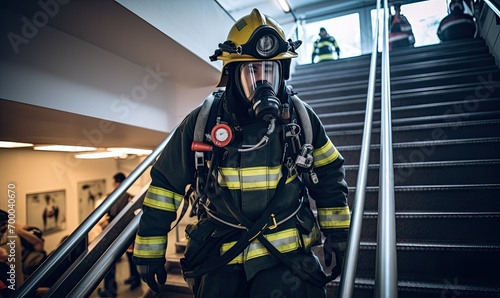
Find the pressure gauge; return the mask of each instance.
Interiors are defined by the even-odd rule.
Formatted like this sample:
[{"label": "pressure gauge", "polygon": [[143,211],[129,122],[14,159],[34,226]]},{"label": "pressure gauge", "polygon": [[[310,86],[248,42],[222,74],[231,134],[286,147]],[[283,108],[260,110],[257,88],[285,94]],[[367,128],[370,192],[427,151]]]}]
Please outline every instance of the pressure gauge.
[{"label": "pressure gauge", "polygon": [[232,141],[233,137],[233,135],[232,130],[230,126],[224,123],[222,123],[215,126],[214,126],[211,132],[212,141],[214,145],[221,148],[226,146]]}]

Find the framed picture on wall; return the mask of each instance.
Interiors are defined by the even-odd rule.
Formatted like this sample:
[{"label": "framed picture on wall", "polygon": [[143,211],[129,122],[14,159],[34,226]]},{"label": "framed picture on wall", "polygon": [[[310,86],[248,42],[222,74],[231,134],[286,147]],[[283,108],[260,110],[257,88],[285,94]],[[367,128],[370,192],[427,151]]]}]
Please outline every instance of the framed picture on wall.
[{"label": "framed picture on wall", "polygon": [[78,182],[77,187],[78,191],[79,223],[82,223],[95,208],[97,201],[103,197],[106,193],[106,179],[97,179],[97,180]]},{"label": "framed picture on wall", "polygon": [[26,197],[27,199],[26,204],[27,208],[26,212],[27,218],[27,226],[33,226],[38,228],[43,231],[44,235],[46,235],[61,231],[66,229],[66,190],[55,190],[57,191],[52,191],[27,194]]}]

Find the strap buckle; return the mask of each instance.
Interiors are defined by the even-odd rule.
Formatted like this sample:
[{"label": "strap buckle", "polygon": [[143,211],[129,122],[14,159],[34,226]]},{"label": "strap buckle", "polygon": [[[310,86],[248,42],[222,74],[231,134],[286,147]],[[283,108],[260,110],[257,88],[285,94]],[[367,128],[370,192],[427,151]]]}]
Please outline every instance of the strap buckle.
[{"label": "strap buckle", "polygon": [[273,214],[271,214],[271,218],[273,222],[273,225],[268,228],[271,230],[272,230],[278,227],[278,225],[276,221],[275,215]]}]

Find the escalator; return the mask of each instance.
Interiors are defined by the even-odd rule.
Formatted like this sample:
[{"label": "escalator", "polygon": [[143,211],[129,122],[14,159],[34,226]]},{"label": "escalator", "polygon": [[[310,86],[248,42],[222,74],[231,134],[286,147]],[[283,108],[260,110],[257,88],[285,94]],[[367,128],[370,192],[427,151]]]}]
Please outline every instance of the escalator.
[{"label": "escalator", "polygon": [[[410,49],[393,50],[390,54],[395,198],[396,210],[397,267],[399,297],[498,297],[500,293],[500,240],[497,229],[500,225],[500,179],[497,174],[500,169],[500,72],[483,39],[470,40]],[[350,206],[354,195],[359,163],[368,80],[369,55],[339,60],[298,66],[290,83],[302,99],[313,107],[324,124],[331,139],[346,160],[346,180],[350,187]],[[375,105],[369,168],[358,264],[356,274],[354,297],[374,297],[377,236],[380,142],[380,81],[376,82]],[[328,285],[328,297],[337,297],[339,284],[337,280]]]}]

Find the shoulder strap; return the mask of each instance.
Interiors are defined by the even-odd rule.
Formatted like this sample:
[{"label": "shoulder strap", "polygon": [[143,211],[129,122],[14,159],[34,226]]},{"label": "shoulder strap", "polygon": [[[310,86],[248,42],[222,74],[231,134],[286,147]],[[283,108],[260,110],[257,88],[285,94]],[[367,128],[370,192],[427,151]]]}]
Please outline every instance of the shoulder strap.
[{"label": "shoulder strap", "polygon": [[214,99],[214,95],[212,93],[211,95],[207,97],[204,101],[197,117],[194,133],[194,141],[202,142],[204,137],[205,129],[206,124],[210,113],[211,107],[213,103]]},{"label": "shoulder strap", "polygon": [[[206,125],[208,121],[211,116],[215,116],[211,111],[214,102],[218,102],[221,99],[223,92],[222,90],[217,90],[207,97],[202,104],[201,108],[197,117],[194,133],[194,141],[203,142],[205,134],[206,129]],[[216,103],[216,108],[218,105]]]},{"label": "shoulder strap", "polygon": [[[200,110],[196,120],[194,132],[193,141],[203,142],[207,122],[211,115],[211,110],[213,103],[217,101],[221,98],[223,91],[218,90],[209,95],[203,102]],[[190,202],[190,198],[193,193],[193,188],[191,187],[185,192],[183,199],[183,206],[180,214],[175,224],[171,227],[169,231],[173,230],[179,223],[183,217],[186,213]]]},{"label": "shoulder strap", "polygon": [[293,92],[290,86],[288,86],[288,87],[291,92],[291,98],[294,106],[297,112],[299,118],[301,122],[302,129],[304,132],[304,139],[306,144],[312,144],[313,138],[312,128],[312,124],[308,113],[305,107],[305,103]]}]

